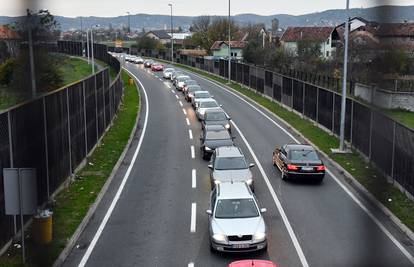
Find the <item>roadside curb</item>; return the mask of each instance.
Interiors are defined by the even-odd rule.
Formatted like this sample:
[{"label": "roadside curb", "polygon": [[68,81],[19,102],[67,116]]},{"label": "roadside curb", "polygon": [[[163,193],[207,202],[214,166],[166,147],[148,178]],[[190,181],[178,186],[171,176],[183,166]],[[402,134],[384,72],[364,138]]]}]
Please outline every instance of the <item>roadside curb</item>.
[{"label": "roadside curb", "polygon": [[[140,118],[140,114],[142,106],[142,101],[140,100],[136,119],[135,124],[131,132],[130,136],[126,145],[111,173],[101,190],[96,199],[89,209],[86,215],[58,257],[55,262],[52,266],[57,267],[61,266],[65,261],[73,249],[80,236],[83,232],[93,216],[94,216],[96,210],[102,200],[120,167],[125,158],[126,155],[131,146],[132,142],[133,141],[137,130],[138,124]],[[139,95],[140,95],[139,89],[137,85],[135,85]]]},{"label": "roadside curb", "polygon": [[[312,142],[290,124],[285,120],[276,115],[275,113],[260,104],[259,103],[227,85],[223,84],[208,77],[202,77],[209,80],[214,83],[219,85],[235,93],[244,99],[253,103],[259,107],[265,110],[269,113],[274,117],[286,125],[295,134],[303,139],[308,143],[317,149],[339,172],[345,176],[344,181],[352,187],[354,185],[356,189],[365,195],[367,199],[384,213],[399,229],[402,232],[412,241],[414,242],[414,232],[401,222],[399,218],[392,213],[387,207],[378,200],[355,178],[345,169],[338,163],[332,159],[329,155],[322,151]],[[221,78],[223,78],[214,74],[207,73],[208,74]],[[256,92],[249,88],[245,87],[246,89],[256,93]],[[192,72],[196,75],[202,75],[197,73],[196,73]],[[276,104],[279,104],[274,101],[270,100]],[[191,70],[188,71],[193,72]]]}]

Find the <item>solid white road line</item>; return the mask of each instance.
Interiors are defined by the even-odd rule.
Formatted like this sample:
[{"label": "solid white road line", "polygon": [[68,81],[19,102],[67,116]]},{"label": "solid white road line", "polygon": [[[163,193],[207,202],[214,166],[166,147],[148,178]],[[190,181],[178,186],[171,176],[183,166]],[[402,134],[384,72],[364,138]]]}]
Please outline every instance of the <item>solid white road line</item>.
[{"label": "solid white road line", "polygon": [[191,261],[188,265],[188,267],[194,267],[194,263],[192,262]]},{"label": "solid white road line", "polygon": [[193,145],[191,145],[191,158],[194,159],[195,157],[195,150]]},{"label": "solid white road line", "polygon": [[175,93],[175,91],[173,90],[170,91],[173,93]]},{"label": "solid white road line", "polygon": [[189,133],[189,137],[191,141],[193,138],[192,130],[190,128]]},{"label": "solid white road line", "polygon": [[273,199],[285,225],[289,235],[297,252],[299,258],[301,262],[303,267],[308,267],[309,265],[304,254],[296,236],[290,223],[280,201],[277,196],[272,186],[270,181],[261,164],[255,154],[252,148],[243,134],[236,124],[235,124],[233,120],[231,122],[240,135],[246,145],[257,165],[264,179]]},{"label": "solid white road line", "polygon": [[179,99],[178,95],[175,94],[176,99]]},{"label": "solid white road line", "polygon": [[196,169],[192,169],[192,188],[196,188]]},{"label": "solid white road line", "polygon": [[191,208],[191,220],[190,231],[191,233],[195,233],[196,231],[196,203],[192,203]]},{"label": "solid white road line", "polygon": [[[327,172],[334,180],[350,197],[373,221],[381,230],[396,246],[400,250],[403,255],[407,257],[410,262],[414,264],[414,256],[410,254],[400,242],[395,238],[372,212],[370,212],[368,208],[359,200],[357,196],[346,187],[342,181],[337,177],[327,168]],[[233,95],[237,98],[244,102],[262,115],[266,118],[273,124],[283,131],[287,135],[296,143],[300,143],[300,141],[279,124],[267,115],[252,104],[239,95],[222,86],[199,75],[192,73],[196,76],[210,83],[215,85],[229,93]]]},{"label": "solid white road line", "polygon": [[80,262],[78,266],[81,267],[85,266],[88,260],[106,225],[120,197],[122,192],[129,177],[136,160],[142,144],[145,134],[147,126],[149,113],[149,103],[147,94],[145,88],[139,79],[133,74],[129,70],[125,69],[128,72],[137,80],[141,87],[144,93],[145,100],[146,106],[146,110],[143,128],[138,144],[134,153],[131,161],[119,187],[99,227]]},{"label": "solid white road line", "polygon": [[187,113],[185,109],[184,108],[182,109],[184,114],[187,115]]},{"label": "solid white road line", "polygon": [[183,105],[182,101],[179,101],[180,106],[183,107]]},{"label": "solid white road line", "polygon": [[189,127],[190,125],[190,123],[189,118],[186,118],[186,122]]}]

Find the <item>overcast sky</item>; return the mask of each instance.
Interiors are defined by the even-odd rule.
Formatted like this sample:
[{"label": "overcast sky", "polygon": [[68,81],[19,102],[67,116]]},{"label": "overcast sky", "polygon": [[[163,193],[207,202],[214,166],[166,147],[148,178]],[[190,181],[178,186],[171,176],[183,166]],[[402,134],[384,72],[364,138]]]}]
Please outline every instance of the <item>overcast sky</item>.
[{"label": "overcast sky", "polygon": [[[228,1],[224,0],[152,0],[148,1],[140,0],[39,0],[32,0],[38,3],[37,9],[49,9],[55,15],[59,15],[71,17],[84,16],[102,16],[107,17],[123,15],[128,11],[132,14],[142,13],[153,14],[169,14],[170,10],[168,3],[173,3],[175,15],[193,16],[202,15],[226,15],[228,11]],[[286,14],[297,15],[322,11],[330,9],[341,9],[345,8],[346,0],[278,0],[232,0],[231,14],[252,13],[263,15]],[[352,7],[368,7],[386,4],[403,5],[414,5],[414,0],[350,0]],[[0,15],[14,16],[22,14],[22,10],[25,10],[27,4],[17,4],[18,0],[0,0]]]}]

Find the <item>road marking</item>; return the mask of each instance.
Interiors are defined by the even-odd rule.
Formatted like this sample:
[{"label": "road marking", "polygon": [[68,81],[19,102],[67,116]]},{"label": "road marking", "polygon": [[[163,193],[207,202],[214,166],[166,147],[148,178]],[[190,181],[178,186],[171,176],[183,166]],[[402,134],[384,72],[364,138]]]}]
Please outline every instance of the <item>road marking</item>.
[{"label": "road marking", "polygon": [[184,108],[182,109],[184,114],[187,115],[187,113],[185,109]]},{"label": "road marking", "polygon": [[163,80],[161,78],[157,78],[162,82]]},{"label": "road marking", "polygon": [[175,94],[176,99],[179,99],[178,95]]},{"label": "road marking", "polygon": [[191,261],[188,265],[188,267],[194,267],[194,263],[192,262]]},{"label": "road marking", "polygon": [[183,105],[182,101],[179,101],[180,106],[183,107]]},{"label": "road marking", "polygon": [[196,188],[196,169],[192,169],[192,188]]},{"label": "road marking", "polygon": [[131,172],[136,160],[142,144],[146,131],[148,121],[149,111],[149,103],[147,94],[145,88],[139,79],[133,74],[129,70],[125,69],[128,72],[137,80],[141,87],[144,93],[145,100],[146,106],[146,110],[143,128],[137,147],[134,153],[131,161],[119,187],[101,223],[99,227],[80,262],[78,266],[81,267],[85,266],[89,258],[107,223],[119,199]]},{"label": "road marking", "polygon": [[273,199],[280,214],[288,232],[291,239],[296,250],[303,267],[309,267],[309,265],[304,254],[296,236],[282,206],[280,201],[277,196],[272,186],[268,177],[250,145],[247,140],[233,120],[231,122],[240,135],[246,145],[257,165],[264,179]]},{"label": "road marking", "polygon": [[191,220],[190,231],[191,233],[195,233],[196,231],[196,203],[192,203],[191,210]]},{"label": "road marking", "polygon": [[191,145],[191,156],[194,160],[195,156],[195,150],[193,145]]},{"label": "road marking", "polygon": [[189,137],[191,141],[193,138],[192,130],[190,128],[189,133]]},{"label": "road marking", "polygon": [[189,118],[186,118],[186,122],[189,127],[190,125],[190,123]]},{"label": "road marking", "polygon": [[172,93],[175,93],[174,90],[171,90]]},{"label": "road marking", "polygon": [[[327,172],[334,180],[351,198],[373,221],[380,229],[396,246],[400,250],[403,255],[407,257],[410,262],[414,264],[414,256],[409,253],[402,245],[387,229],[373,213],[369,211],[367,207],[345,186],[343,182],[342,182],[328,169],[326,169]],[[297,143],[301,142],[279,124],[262,111],[239,95],[224,87],[199,75],[192,73],[195,76],[210,83],[215,85],[229,93],[233,95],[247,104],[266,118],[272,123],[280,129],[294,141]]]},{"label": "road marking", "polygon": [[165,82],[163,82],[166,87],[171,88],[170,84],[169,83],[164,81]]}]

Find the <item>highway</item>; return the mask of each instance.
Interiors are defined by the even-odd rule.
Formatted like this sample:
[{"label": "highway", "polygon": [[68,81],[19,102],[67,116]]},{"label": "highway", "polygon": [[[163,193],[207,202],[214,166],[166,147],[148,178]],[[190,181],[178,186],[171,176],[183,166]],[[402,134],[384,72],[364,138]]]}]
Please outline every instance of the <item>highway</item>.
[{"label": "highway", "polygon": [[232,118],[233,133],[236,137],[235,144],[239,146],[251,162],[257,164],[252,170],[255,180],[255,193],[261,207],[268,208],[264,218],[267,225],[268,251],[245,254],[223,254],[209,251],[208,215],[204,212],[208,208],[210,189],[208,162],[202,159],[199,148],[201,127],[190,104],[186,102],[181,92],[175,90],[169,82],[162,79],[162,72],[154,73],[145,69],[140,65],[126,63],[126,67],[138,80],[141,86],[141,98],[144,102],[138,127],[138,131],[123,163],[92,219],[63,266],[225,266],[233,260],[251,258],[269,259],[282,266],[414,266],[414,245],[379,211],[356,190],[347,184],[343,176],[325,160],[329,171],[322,184],[308,183],[281,180],[280,173],[272,164],[272,153],[275,147],[288,143],[303,142],[301,138],[292,133],[287,126],[269,113],[239,95],[201,77],[189,74],[202,87],[210,92]]}]

